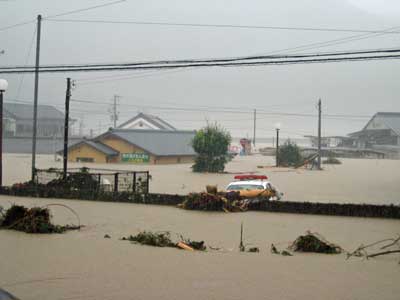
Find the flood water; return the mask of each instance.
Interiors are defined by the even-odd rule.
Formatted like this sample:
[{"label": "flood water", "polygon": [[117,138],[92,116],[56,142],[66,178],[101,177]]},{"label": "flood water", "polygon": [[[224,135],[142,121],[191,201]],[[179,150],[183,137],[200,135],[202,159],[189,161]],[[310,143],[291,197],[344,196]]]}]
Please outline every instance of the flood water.
[{"label": "flood water", "polygon": [[[400,277],[399,256],[384,256],[366,261],[356,257],[346,261],[346,255],[295,254],[292,258],[271,254],[269,248],[272,242],[281,250],[307,230],[318,232],[330,241],[338,244],[346,250],[352,250],[361,244],[392,237],[399,233],[400,222],[396,220],[298,215],[260,212],[234,213],[230,214],[187,211],[172,207],[119,203],[105,203],[71,200],[20,198],[0,196],[0,204],[6,208],[13,203],[29,206],[62,203],[77,211],[84,226],[83,230],[53,235],[33,235],[5,230],[0,230],[0,286],[24,300],[87,299],[225,299],[372,299],[398,299],[400,288],[398,281]],[[176,249],[142,246],[119,240],[123,236],[137,233],[141,230],[170,231],[174,240],[180,234],[195,240],[205,240],[206,244],[215,247],[221,247],[221,251],[191,252]],[[63,207],[52,207],[55,223],[76,223],[76,217]],[[239,253],[240,223],[244,224],[244,244],[260,247],[260,253]],[[112,239],[105,239],[104,234],[109,234]]]},{"label": "flood water", "polygon": [[[325,171],[313,171],[301,169],[274,168],[274,157],[255,155],[246,157],[237,157],[226,165],[226,171],[230,174],[205,174],[193,173],[190,164],[160,165],[103,164],[83,163],[69,163],[69,167],[75,168],[85,166],[92,168],[104,168],[122,170],[149,170],[152,177],[150,184],[150,191],[157,193],[184,194],[203,191],[208,184],[217,184],[219,189],[224,189],[233,179],[235,173],[243,173],[254,172],[267,175],[270,181],[284,193],[284,200],[297,201],[352,203],[391,204],[400,204],[400,160],[368,159],[341,159],[342,165],[323,165]],[[31,156],[19,154],[6,154],[4,161],[4,171],[3,180],[6,185],[29,180],[31,172]],[[42,169],[52,167],[62,167],[62,161],[54,162],[54,156],[48,155],[40,155],[37,159],[37,167]]]}]

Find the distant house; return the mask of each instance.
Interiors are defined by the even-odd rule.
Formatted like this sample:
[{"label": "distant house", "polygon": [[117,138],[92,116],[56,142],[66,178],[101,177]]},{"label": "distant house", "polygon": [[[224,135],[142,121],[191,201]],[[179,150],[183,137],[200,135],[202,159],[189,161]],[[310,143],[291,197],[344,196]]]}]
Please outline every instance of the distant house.
[{"label": "distant house", "polygon": [[151,115],[142,113],[139,113],[139,114],[120,125],[119,124],[118,129],[140,129],[163,130],[175,130],[177,129],[170,124],[160,118],[156,116]]},{"label": "distant house", "polygon": [[364,127],[361,131],[350,133],[349,137],[355,139],[356,146],[359,148],[371,148],[375,146],[400,146],[400,112],[377,112],[372,118]]},{"label": "distant house", "polygon": [[[68,147],[68,157],[69,161],[82,162],[109,163],[169,164],[178,163],[188,163],[193,162],[196,155],[191,145],[191,143],[196,131],[164,130],[126,129],[110,129],[110,130],[91,140],[83,140]],[[59,150],[59,155],[63,152]]]},{"label": "distant house", "polygon": [[[4,103],[4,135],[10,137],[25,137],[32,136],[33,130],[33,106],[29,104]],[[64,128],[64,114],[52,106],[46,105],[38,105],[37,116],[37,137],[44,137],[63,136]]]},{"label": "distant house", "polygon": [[[350,137],[342,136],[324,136],[326,137],[321,137],[321,147],[326,148],[337,148],[342,147],[344,148],[349,147],[353,147],[354,145],[354,139]],[[311,147],[318,147],[318,136],[309,135],[305,135],[304,137],[309,138],[311,143]]]}]

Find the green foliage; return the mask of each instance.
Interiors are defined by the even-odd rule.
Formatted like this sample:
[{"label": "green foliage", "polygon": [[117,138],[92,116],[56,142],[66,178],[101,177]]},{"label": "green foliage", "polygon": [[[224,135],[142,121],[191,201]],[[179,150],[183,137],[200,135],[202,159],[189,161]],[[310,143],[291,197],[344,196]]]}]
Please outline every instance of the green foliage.
[{"label": "green foliage", "polygon": [[210,172],[214,173],[223,171],[227,162],[229,161],[228,149],[231,139],[230,133],[216,124],[212,125],[208,124],[206,127],[198,131],[192,141],[192,145],[196,153],[198,154],[195,160],[195,163],[192,168],[194,172]]},{"label": "green foliage", "polygon": [[175,247],[176,244],[171,240],[170,233],[168,232],[157,232],[143,231],[136,234],[138,235],[132,236],[132,235],[127,238],[122,238],[122,240],[127,240],[145,245],[155,246],[160,247]]},{"label": "green foliage", "polygon": [[326,160],[322,161],[323,164],[341,164],[341,161],[333,156],[329,156]]},{"label": "green foliage", "polygon": [[280,166],[296,166],[304,160],[301,154],[300,148],[293,142],[289,140],[287,140],[283,145],[279,147],[278,160]]}]

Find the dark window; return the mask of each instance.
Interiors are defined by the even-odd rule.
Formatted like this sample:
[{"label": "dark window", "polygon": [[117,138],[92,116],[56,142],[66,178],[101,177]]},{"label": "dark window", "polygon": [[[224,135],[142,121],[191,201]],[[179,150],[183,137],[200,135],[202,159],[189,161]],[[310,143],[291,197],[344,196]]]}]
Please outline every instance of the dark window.
[{"label": "dark window", "polygon": [[94,158],[84,157],[77,157],[76,160],[78,162],[94,162]]}]

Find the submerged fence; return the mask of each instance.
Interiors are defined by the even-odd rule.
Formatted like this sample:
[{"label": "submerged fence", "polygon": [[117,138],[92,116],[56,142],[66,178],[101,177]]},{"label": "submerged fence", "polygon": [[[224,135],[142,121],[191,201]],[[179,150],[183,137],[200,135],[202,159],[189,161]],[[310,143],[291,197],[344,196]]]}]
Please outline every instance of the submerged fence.
[{"label": "submerged fence", "polygon": [[76,168],[76,169],[68,169],[66,179],[63,179],[63,171],[60,169],[50,168],[52,169],[37,169],[35,175],[35,184],[40,185],[46,185],[50,187],[58,185],[62,186],[65,185],[71,186],[82,191],[95,192],[129,192],[141,194],[148,194],[150,177],[149,171],[127,171],[103,169]]}]

